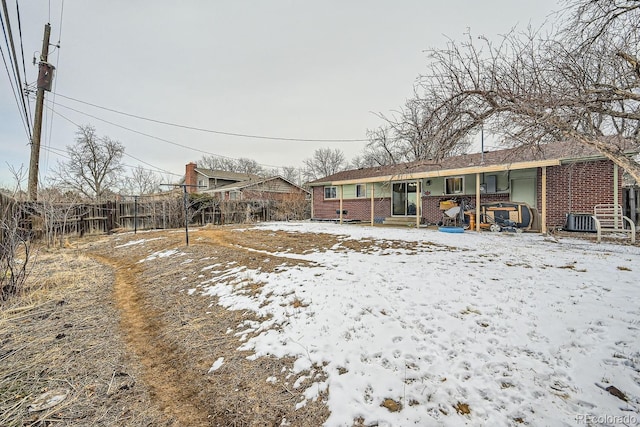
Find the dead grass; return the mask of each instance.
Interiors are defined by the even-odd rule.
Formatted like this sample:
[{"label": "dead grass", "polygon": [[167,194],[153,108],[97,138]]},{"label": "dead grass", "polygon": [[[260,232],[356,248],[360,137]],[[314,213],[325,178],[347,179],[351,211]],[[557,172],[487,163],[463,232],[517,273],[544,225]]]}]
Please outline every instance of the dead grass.
[{"label": "dead grass", "polygon": [[458,414],[463,415],[467,415],[471,413],[471,411],[469,405],[465,403],[459,402],[454,406],[454,408]]},{"label": "dead grass", "polygon": [[[187,290],[201,281],[202,269],[213,261],[232,262],[265,271],[275,271],[283,265],[306,264],[299,260],[272,256],[250,250],[232,240],[240,234],[231,228],[193,232],[191,247],[184,247],[183,234],[170,232],[118,236],[71,243],[69,248],[48,253],[38,264],[38,274],[30,277],[30,288],[20,300],[2,308],[0,323],[0,361],[7,362],[0,369],[0,426],[51,425],[83,426],[87,425],[226,426],[280,425],[285,420],[295,426],[321,425],[329,414],[322,398],[296,410],[310,379],[301,382],[301,388],[293,386],[300,377],[309,373],[292,374],[293,360],[265,357],[252,361],[247,359],[250,353],[236,350],[242,343],[235,333],[244,321],[260,321],[253,314],[222,309],[214,298],[197,294],[189,295]],[[49,410],[29,413],[27,408],[42,392],[58,388],[69,390],[69,397]],[[176,248],[187,254],[164,259],[160,262],[137,262],[154,252]],[[273,236],[253,234],[249,240],[256,248],[266,247]],[[224,365],[213,373],[208,372],[212,362],[224,356]],[[243,285],[250,292],[257,293],[263,284],[248,282]],[[153,239],[143,245],[117,246],[142,238]],[[184,265],[186,256],[192,261]]]},{"label": "dead grass", "polygon": [[[216,298],[199,293],[196,287],[209,277],[203,269],[213,264],[236,265],[267,272],[276,272],[287,266],[312,264],[287,256],[332,248],[366,252],[383,249],[415,249],[416,243],[355,241],[332,235],[277,232],[237,227],[208,227],[191,232],[189,248],[184,246],[184,234],[175,231],[123,234],[69,242],[66,248],[40,252],[36,269],[29,279],[25,294],[0,308],[0,425],[5,426],[102,426],[279,426],[285,420],[293,426],[320,426],[329,415],[324,401],[326,394],[296,410],[296,405],[304,400],[303,391],[311,382],[310,376],[323,373],[321,367],[312,368],[313,372],[293,373],[293,360],[266,356],[256,360],[248,360],[250,353],[237,350],[243,342],[240,332],[247,321],[260,321],[253,312],[227,310],[218,305]],[[28,406],[44,392],[60,388],[68,391],[68,398],[48,410],[29,413]],[[177,248],[183,254],[149,262],[138,262],[154,252]],[[239,284],[250,294],[260,293],[263,284],[246,280]],[[225,363],[217,370],[209,372],[213,362],[222,357]],[[305,302],[294,297],[292,307],[305,308]],[[145,244],[121,245],[146,238]],[[297,389],[293,386],[304,375],[305,379]]]},{"label": "dead grass", "polygon": [[[48,251],[40,250],[37,267],[32,274],[23,296],[6,303],[0,312],[0,426],[89,425],[165,425],[145,389],[136,385],[140,373],[119,343],[120,337],[117,326],[117,316],[113,304],[109,304],[111,275],[108,269],[73,251]],[[28,412],[29,405],[44,392],[58,388],[67,390],[68,397],[58,405],[44,411]]]},{"label": "dead grass", "polygon": [[397,412],[401,410],[403,405],[399,402],[389,398],[387,398],[382,402],[381,406],[386,408],[387,409],[391,412]]}]

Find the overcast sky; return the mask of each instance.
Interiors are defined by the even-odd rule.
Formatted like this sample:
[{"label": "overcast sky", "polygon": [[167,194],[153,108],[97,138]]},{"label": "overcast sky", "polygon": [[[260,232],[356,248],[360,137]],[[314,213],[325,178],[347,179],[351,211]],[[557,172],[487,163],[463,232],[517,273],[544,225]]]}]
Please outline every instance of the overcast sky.
[{"label": "overcast sky", "polygon": [[[424,49],[443,46],[449,38],[460,40],[468,30],[491,37],[517,27],[540,26],[559,6],[555,0],[524,1],[508,0],[461,0],[454,2],[419,0],[349,0],[295,1],[291,0],[205,1],[123,0],[95,1],[32,0],[19,2],[28,83],[36,81],[37,69],[30,62],[41,49],[44,23],[52,22],[51,44],[61,43],[59,49],[52,46],[48,61],[56,65],[55,93],[47,93],[41,159],[41,178],[60,160],[67,160],[54,153],[74,143],[76,125],[92,124],[99,134],[121,141],[126,148],[125,164],[135,166],[142,160],[159,169],[181,175],[185,164],[209,153],[232,158],[252,158],[265,167],[299,166],[320,147],[341,148],[348,160],[362,152],[366,142],[331,142],[285,141],[239,137],[176,128],[117,114],[88,104],[161,121],[224,132],[271,137],[320,140],[365,140],[367,131],[383,124],[375,113],[387,113],[401,106],[412,93],[414,82],[428,62]],[[14,187],[8,165],[28,168],[30,149],[4,66],[0,65],[0,186]],[[117,126],[124,127],[170,141],[164,142]],[[13,30],[19,50],[17,21],[13,19]],[[15,18],[15,3],[8,2],[11,14]]]}]

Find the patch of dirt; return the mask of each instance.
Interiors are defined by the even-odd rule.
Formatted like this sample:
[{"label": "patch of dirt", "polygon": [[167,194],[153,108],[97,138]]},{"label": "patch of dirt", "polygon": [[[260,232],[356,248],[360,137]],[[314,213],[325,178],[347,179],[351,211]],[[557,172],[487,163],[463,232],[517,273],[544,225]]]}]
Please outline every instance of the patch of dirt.
[{"label": "patch of dirt", "polygon": [[[309,372],[293,375],[292,370],[294,360],[265,357],[252,361],[247,358],[251,353],[236,350],[243,342],[238,332],[246,321],[261,321],[254,314],[221,308],[213,297],[188,292],[203,281],[203,269],[215,263],[232,263],[264,271],[276,271],[284,265],[310,264],[302,260],[269,254],[263,251],[299,254],[340,243],[335,236],[280,233],[233,227],[195,229],[190,236],[191,246],[185,247],[183,233],[171,231],[116,235],[75,241],[67,248],[41,252],[25,295],[0,308],[0,425],[126,426],[278,426],[284,423],[297,426],[320,426],[329,414],[322,397],[296,410],[296,405],[303,400],[304,387],[294,388],[296,380]],[[61,403],[43,411],[28,412],[29,405],[44,392],[61,388],[69,391],[68,397]],[[180,253],[160,260],[138,262],[156,253],[175,249]],[[224,362],[219,369],[211,372],[212,363],[222,357]],[[255,293],[262,284],[247,282],[246,288]]]},{"label": "patch of dirt", "polygon": [[[0,426],[79,426],[83,425],[102,426],[126,425],[133,426],[167,426],[172,424],[163,417],[142,381],[142,371],[121,343],[125,339],[118,325],[119,316],[112,294],[114,281],[110,268],[100,264],[76,250],[47,251],[40,250],[25,293],[22,297],[10,301],[0,308]],[[68,392],[66,399],[57,405],[45,410],[29,412],[28,407],[42,394],[53,389],[62,389]]]},{"label": "patch of dirt", "polygon": [[454,408],[458,414],[463,415],[469,415],[471,412],[469,405],[465,403],[459,402],[454,406]]},{"label": "patch of dirt", "polygon": [[386,398],[380,406],[384,407],[390,411],[391,412],[397,412],[401,410],[403,405],[399,402],[389,398]]},{"label": "patch of dirt", "polygon": [[[218,264],[226,268],[237,266],[268,272],[279,272],[283,266],[312,265],[296,255],[328,249],[367,252],[388,249],[410,250],[432,244],[347,239],[343,236],[262,230],[250,227],[224,226],[192,229],[188,248],[180,230],[127,233],[71,241],[66,249],[41,250],[24,295],[0,307],[0,426],[115,426],[277,426],[288,423],[293,426],[319,426],[329,417],[324,395],[296,410],[308,379],[297,389],[293,385],[304,375],[307,379],[322,372],[319,366],[311,371],[293,375],[293,360],[266,356],[249,361],[250,352],[237,350],[253,333],[244,333],[247,322],[264,321],[251,312],[227,310],[217,304],[217,299],[199,292],[200,285],[212,278],[211,265]],[[29,405],[44,393],[56,389],[68,390],[68,397],[62,402],[46,410],[29,412]],[[258,292],[263,284],[247,280],[239,283],[250,293]],[[176,251],[172,256],[144,261],[168,250]],[[305,307],[304,302],[293,295],[293,306]],[[222,361],[218,369],[211,369],[215,361]],[[444,247],[438,250],[458,250]]]}]

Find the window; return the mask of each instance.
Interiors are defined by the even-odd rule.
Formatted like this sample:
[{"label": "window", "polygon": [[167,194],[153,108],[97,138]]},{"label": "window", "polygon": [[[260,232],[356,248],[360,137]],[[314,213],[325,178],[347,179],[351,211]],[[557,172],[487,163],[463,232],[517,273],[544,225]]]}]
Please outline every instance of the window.
[{"label": "window", "polygon": [[205,181],[203,180],[198,180],[197,185],[200,187],[204,187],[205,185]]},{"label": "window", "polygon": [[363,198],[367,196],[366,191],[366,184],[356,184],[356,197],[359,198]]},{"label": "window", "polygon": [[463,177],[451,177],[449,178],[445,178],[445,194],[449,195],[450,194],[460,194],[464,192],[464,181]]},{"label": "window", "polygon": [[229,194],[229,200],[240,200],[241,198],[241,192],[237,191],[231,191],[227,194]]},{"label": "window", "polygon": [[337,197],[337,187],[333,186],[327,186],[329,187],[324,187],[324,198],[327,199],[336,199]]}]

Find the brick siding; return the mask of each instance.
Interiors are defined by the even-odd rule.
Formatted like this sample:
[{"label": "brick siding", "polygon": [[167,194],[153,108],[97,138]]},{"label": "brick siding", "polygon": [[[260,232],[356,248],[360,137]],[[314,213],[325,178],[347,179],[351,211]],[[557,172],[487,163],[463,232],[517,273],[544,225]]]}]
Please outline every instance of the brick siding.
[{"label": "brick siding", "polygon": [[[606,160],[577,163],[567,165],[547,167],[547,226],[551,228],[564,226],[567,213],[592,212],[595,204],[613,202],[613,162]],[[340,205],[339,200],[324,200],[324,187],[313,187],[313,215],[315,219],[334,219],[338,217],[336,213]],[[369,222],[371,218],[371,205],[370,198],[343,200],[343,209],[349,211],[344,218]],[[452,196],[427,196],[422,198],[422,212],[423,222],[436,223],[442,219],[442,212],[439,208],[441,201],[450,200]],[[391,216],[391,200],[387,198],[375,198],[374,205],[375,218],[385,218]],[[481,203],[509,201],[510,193],[481,194]],[[537,211],[541,213],[542,168],[537,169]],[[620,173],[618,193],[618,203],[622,204],[622,173]],[[464,195],[471,203],[475,205],[475,195]]]},{"label": "brick siding", "polygon": [[[336,219],[339,215],[335,213],[340,210],[340,199],[324,200],[324,187],[313,187],[313,219]],[[342,218],[367,222],[371,221],[371,198],[363,198],[361,199],[347,199],[343,200],[343,210],[348,211]],[[390,198],[374,198],[374,206],[375,218],[385,218],[391,216],[391,203]]]},{"label": "brick siding", "polygon": [[[443,213],[440,209],[440,201],[452,200],[453,196],[428,196],[423,198],[422,203],[423,212],[422,216],[426,222],[431,224],[436,223],[442,220]],[[503,201],[509,201],[509,193],[498,193],[496,194],[481,194],[481,203],[487,203]],[[469,200],[475,206],[475,195],[465,195],[463,197]]]},{"label": "brick siding", "polygon": [[[614,193],[613,187],[614,183],[613,174],[614,166],[611,161],[603,160],[594,162],[576,163],[560,166],[547,167],[547,225],[550,229],[563,226],[568,213],[592,213],[594,205],[602,203],[613,203]],[[537,207],[541,212],[541,178],[542,172],[540,168],[538,172]],[[622,174],[621,172],[618,184],[618,203],[622,205]]]}]

